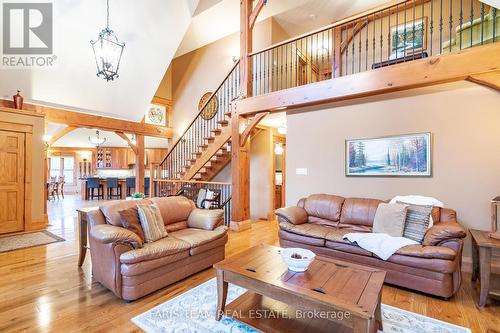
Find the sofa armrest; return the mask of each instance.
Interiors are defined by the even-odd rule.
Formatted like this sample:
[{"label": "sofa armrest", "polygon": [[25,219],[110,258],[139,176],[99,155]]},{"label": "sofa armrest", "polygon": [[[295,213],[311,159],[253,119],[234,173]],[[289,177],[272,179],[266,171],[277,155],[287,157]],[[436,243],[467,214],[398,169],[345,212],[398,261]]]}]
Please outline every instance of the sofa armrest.
[{"label": "sofa armrest", "polygon": [[194,228],[206,230],[213,230],[217,227],[224,224],[224,211],[221,209],[201,209],[195,208],[190,214],[187,221],[188,228]]},{"label": "sofa armrest", "polygon": [[143,243],[139,236],[133,232],[127,229],[120,227],[105,224],[103,225],[97,225],[91,228],[90,233],[90,237],[95,241],[104,244],[123,244],[131,246],[132,249],[136,249],[142,247]]},{"label": "sofa armrest", "polygon": [[306,223],[308,219],[308,215],[305,209],[296,206],[293,206],[289,207],[276,209],[275,213],[278,217],[279,221],[285,221],[296,225]]},{"label": "sofa armrest", "polygon": [[447,221],[438,223],[431,227],[426,233],[423,241],[423,245],[437,245],[445,241],[453,239],[460,239],[466,237],[466,232],[464,228],[460,224],[455,221]]}]

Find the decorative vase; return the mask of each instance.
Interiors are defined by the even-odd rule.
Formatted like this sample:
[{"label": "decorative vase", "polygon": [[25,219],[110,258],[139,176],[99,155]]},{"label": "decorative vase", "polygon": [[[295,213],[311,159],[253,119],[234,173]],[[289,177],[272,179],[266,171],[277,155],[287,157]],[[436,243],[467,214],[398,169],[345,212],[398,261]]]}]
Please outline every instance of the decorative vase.
[{"label": "decorative vase", "polygon": [[13,96],[13,100],[15,109],[17,109],[21,110],[23,107],[23,102],[24,98],[20,95],[20,90],[17,90],[17,94]]}]

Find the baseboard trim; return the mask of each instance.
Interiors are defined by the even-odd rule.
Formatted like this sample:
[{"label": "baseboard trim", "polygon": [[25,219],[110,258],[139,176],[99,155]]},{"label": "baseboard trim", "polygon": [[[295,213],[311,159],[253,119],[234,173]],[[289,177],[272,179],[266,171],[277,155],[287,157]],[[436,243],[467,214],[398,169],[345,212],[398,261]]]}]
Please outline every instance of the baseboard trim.
[{"label": "baseboard trim", "polygon": [[[472,257],[463,257],[462,260],[462,272],[467,273],[471,273],[472,271]],[[494,274],[500,274],[500,257],[496,256],[492,257],[492,262],[491,269]]]}]

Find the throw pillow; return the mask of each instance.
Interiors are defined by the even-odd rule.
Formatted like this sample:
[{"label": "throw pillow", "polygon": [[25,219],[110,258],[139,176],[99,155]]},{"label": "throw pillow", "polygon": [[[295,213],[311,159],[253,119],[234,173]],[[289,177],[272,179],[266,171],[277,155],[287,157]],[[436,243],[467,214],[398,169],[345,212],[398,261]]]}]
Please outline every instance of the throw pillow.
[{"label": "throw pillow", "polygon": [[430,217],[432,212],[433,206],[427,206],[409,205],[407,209],[407,213],[403,237],[411,239],[416,241],[422,244],[424,238],[430,222]]},{"label": "throw pillow", "polygon": [[155,204],[147,205],[137,204],[138,213],[141,225],[144,232],[145,242],[148,243],[156,241],[167,236],[167,234],[161,214],[159,207]]},{"label": "throw pillow", "polygon": [[382,233],[387,234],[393,237],[401,237],[404,231],[407,212],[407,205],[403,204],[396,203],[394,204],[380,203],[376,211],[373,224],[373,233]]},{"label": "throw pillow", "polygon": [[124,210],[120,210],[119,213],[121,220],[122,226],[127,229],[137,234],[144,244],[145,239],[143,230],[140,223],[137,205]]}]

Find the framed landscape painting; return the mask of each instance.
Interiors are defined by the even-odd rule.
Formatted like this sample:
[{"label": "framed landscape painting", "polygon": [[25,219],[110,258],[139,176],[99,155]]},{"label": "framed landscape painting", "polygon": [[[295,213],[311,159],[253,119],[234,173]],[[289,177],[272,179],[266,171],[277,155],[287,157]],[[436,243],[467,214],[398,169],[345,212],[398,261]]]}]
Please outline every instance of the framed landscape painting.
[{"label": "framed landscape painting", "polygon": [[410,22],[391,27],[391,58],[402,57],[415,53],[425,51],[427,42],[426,38],[427,34],[427,17],[420,18],[417,18]]},{"label": "framed landscape painting", "polygon": [[431,177],[431,133],[419,133],[375,138],[346,140],[345,163],[346,176],[394,176],[398,177],[405,176],[416,177],[414,176],[427,177]]}]

